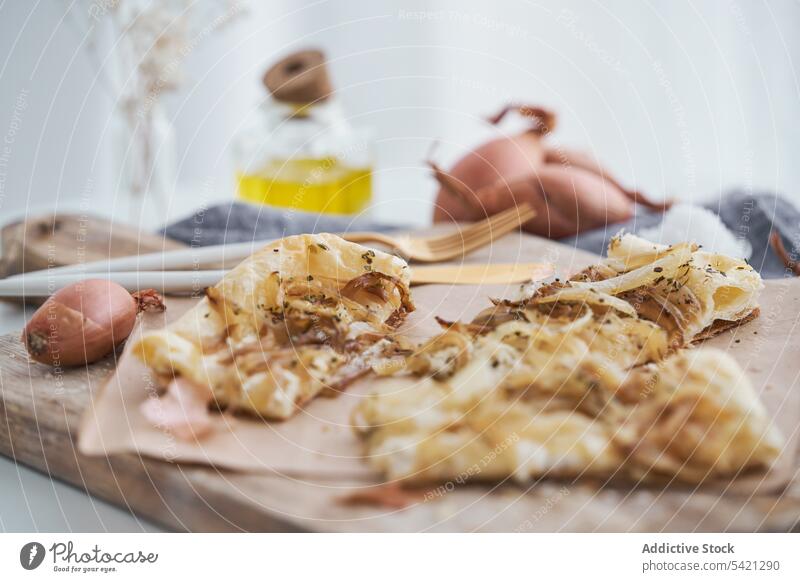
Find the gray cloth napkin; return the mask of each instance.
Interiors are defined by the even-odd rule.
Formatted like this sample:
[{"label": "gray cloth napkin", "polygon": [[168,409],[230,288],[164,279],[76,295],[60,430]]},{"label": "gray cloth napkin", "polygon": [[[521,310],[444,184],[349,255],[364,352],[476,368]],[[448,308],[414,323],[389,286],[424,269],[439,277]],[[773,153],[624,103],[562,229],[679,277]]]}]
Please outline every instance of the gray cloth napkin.
[{"label": "gray cloth napkin", "polygon": [[[166,227],[163,232],[171,238],[197,246],[260,240],[271,240],[294,234],[369,230],[374,231],[390,231],[403,227],[373,221],[368,219],[323,215],[237,202],[231,202],[202,210],[187,218]],[[769,246],[769,235],[773,228],[781,234],[786,248],[791,254],[800,250],[794,243],[800,240],[800,211],[788,201],[775,194],[757,194],[735,191],[720,198],[717,203],[705,205],[718,215],[729,230],[749,240],[753,250],[750,262],[765,278],[778,278],[785,275],[787,269]],[[589,231],[559,242],[602,255],[607,247],[609,240],[622,228],[634,233],[642,229],[659,225],[661,214],[640,210],[632,220]]]},{"label": "gray cloth napkin", "polygon": [[369,231],[378,231],[385,232],[402,228],[402,226],[379,223],[366,218],[358,218],[310,213],[289,209],[283,209],[240,202],[230,202],[200,210],[193,215],[168,226],[162,231],[169,237],[182,242],[196,246],[201,246],[275,239],[298,234],[312,234],[322,232]]}]

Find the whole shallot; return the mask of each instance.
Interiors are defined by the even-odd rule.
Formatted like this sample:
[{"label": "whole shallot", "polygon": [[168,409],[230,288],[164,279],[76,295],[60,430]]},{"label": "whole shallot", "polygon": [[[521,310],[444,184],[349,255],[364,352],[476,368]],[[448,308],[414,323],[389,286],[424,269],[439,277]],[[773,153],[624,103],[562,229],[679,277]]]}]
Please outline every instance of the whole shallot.
[{"label": "whole shallot", "polygon": [[[95,362],[108,354],[129,336],[135,324],[138,311],[145,306],[139,293],[132,295],[125,288],[111,281],[99,279],[89,279],[65,287],[52,295],[34,314],[23,330],[21,339],[32,359],[55,367],[80,365]],[[155,300],[149,290],[147,306],[151,308]]]}]

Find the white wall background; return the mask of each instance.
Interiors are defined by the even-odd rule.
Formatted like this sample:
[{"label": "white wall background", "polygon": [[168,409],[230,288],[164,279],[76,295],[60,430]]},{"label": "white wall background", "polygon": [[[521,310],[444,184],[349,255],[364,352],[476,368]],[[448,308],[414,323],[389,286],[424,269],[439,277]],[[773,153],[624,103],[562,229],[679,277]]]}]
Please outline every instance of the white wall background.
[{"label": "white wall background", "polygon": [[[422,224],[428,220],[435,187],[423,163],[433,139],[443,140],[436,157],[447,164],[496,131],[481,119],[509,100],[546,104],[560,112],[560,124],[554,139],[593,151],[625,180],[651,194],[706,201],[733,187],[780,192],[800,204],[800,123],[800,85],[798,78],[800,3],[789,0],[559,1],[369,1],[284,0],[250,3],[249,13],[215,35],[204,38],[185,60],[186,80],[180,91],[164,98],[176,130],[179,168],[175,196],[193,204],[232,197],[233,183],[229,144],[243,114],[264,96],[259,79],[266,65],[287,51],[311,45],[327,50],[336,84],[354,123],[373,126],[378,142],[378,216]],[[82,199],[99,211],[116,210],[113,150],[109,125],[115,101],[96,82],[97,67],[88,57],[80,35],[64,16],[68,9],[86,10],[86,4],[45,0],[0,3],[0,223],[36,207],[66,208]],[[153,227],[165,216],[152,216]]]}]

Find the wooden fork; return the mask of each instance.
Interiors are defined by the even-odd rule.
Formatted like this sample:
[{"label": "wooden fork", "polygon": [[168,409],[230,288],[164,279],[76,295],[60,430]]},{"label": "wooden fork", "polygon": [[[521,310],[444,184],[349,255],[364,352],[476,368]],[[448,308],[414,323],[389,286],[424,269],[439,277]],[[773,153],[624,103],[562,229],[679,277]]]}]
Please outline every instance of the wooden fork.
[{"label": "wooden fork", "polygon": [[407,259],[422,262],[440,262],[460,257],[478,249],[515,230],[535,216],[535,212],[526,202],[516,207],[497,214],[489,218],[448,234],[428,237],[423,237],[403,235],[393,236],[375,232],[345,233],[342,237],[352,242],[377,242],[396,250]]}]

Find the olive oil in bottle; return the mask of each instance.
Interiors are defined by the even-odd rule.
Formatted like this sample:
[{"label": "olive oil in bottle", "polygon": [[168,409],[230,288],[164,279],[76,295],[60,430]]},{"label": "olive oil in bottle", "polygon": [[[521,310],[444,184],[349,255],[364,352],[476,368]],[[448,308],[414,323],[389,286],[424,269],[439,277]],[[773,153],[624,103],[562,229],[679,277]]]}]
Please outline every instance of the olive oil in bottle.
[{"label": "olive oil in bottle", "polygon": [[362,212],[371,202],[371,169],[367,167],[358,168],[349,166],[340,159],[332,157],[309,159],[270,160],[262,169],[238,174],[238,194],[243,200],[280,207],[331,214],[353,214]]}]

